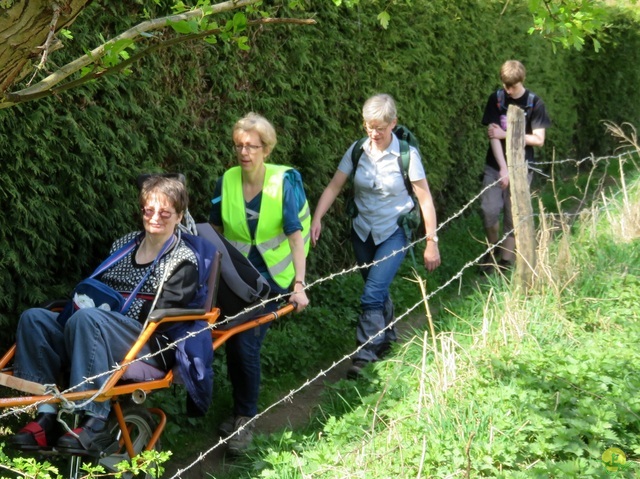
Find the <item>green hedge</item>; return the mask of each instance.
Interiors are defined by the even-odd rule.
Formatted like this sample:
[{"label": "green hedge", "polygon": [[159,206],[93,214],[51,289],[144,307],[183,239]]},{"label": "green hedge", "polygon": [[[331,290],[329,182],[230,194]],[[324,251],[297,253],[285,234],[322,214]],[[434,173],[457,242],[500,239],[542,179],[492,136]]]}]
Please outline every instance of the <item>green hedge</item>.
[{"label": "green hedge", "polygon": [[[318,22],[315,26],[268,26],[251,31],[251,50],[243,53],[226,44],[195,43],[162,50],[134,66],[132,75],[107,78],[59,96],[0,111],[0,225],[0,291],[0,340],[9,342],[20,310],[65,293],[104,256],[112,239],[137,226],[135,176],[147,171],[182,171],[188,178],[194,217],[206,221],[211,191],[218,176],[235,161],[229,132],[235,121],[250,110],[262,113],[276,125],[279,141],[271,160],[294,165],[302,172],[312,207],[350,143],[362,135],[360,105],[373,93],[385,91],[397,98],[400,121],[411,128],[420,140],[429,179],[442,221],[476,194],[486,148],[485,130],[479,123],[488,94],[499,86],[498,67],[508,58],[520,58],[528,68],[527,85],[544,98],[554,122],[540,159],[597,153],[610,149],[600,119],[638,123],[638,26],[621,14],[611,29],[612,42],[603,53],[554,51],[549,43],[525,33],[531,22],[522,2],[512,2],[502,16],[503,3],[462,0],[421,0],[408,7],[391,7],[391,27],[384,31],[376,21],[377,7],[361,5],[351,9],[316,0],[308,7]],[[76,45],[96,46],[99,34],[108,37],[139,21],[143,2],[132,1],[93,3],[72,26]],[[311,276],[322,276],[350,262],[340,200],[327,218],[323,243],[309,255]],[[69,46],[51,57],[58,65],[83,53]],[[307,16],[298,12],[282,12],[282,16]]]}]

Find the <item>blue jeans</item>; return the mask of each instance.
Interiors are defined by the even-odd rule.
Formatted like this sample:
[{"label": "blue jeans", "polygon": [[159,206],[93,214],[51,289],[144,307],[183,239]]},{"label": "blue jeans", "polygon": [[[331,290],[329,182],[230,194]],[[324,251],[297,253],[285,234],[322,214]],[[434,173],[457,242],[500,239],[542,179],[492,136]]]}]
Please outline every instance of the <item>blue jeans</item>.
[{"label": "blue jeans", "polygon": [[[83,383],[73,391],[83,391],[97,389],[106,383],[110,375],[103,375],[88,383],[84,379],[111,370],[117,363],[122,361],[138,337],[142,327],[139,322],[116,312],[105,311],[95,308],[80,309],[70,317],[64,327],[57,322],[57,314],[46,309],[32,308],[23,312],[18,325],[14,366],[14,376],[42,384],[64,384],[68,376],[68,388]],[[81,409],[101,418],[107,417],[110,410],[110,401],[101,402],[94,401],[81,407]],[[162,369],[160,358],[156,356],[145,362]],[[150,354],[151,349],[146,345],[138,355]]]},{"label": "blue jeans", "polygon": [[[257,410],[261,377],[261,369],[260,352],[262,344],[271,323],[267,323],[262,325],[234,335],[227,340],[225,348],[228,374],[232,386],[234,406],[234,415],[252,417],[257,414]],[[254,315],[252,319],[277,310],[280,304],[274,301],[269,303],[262,309]],[[272,295],[283,294],[284,290],[280,292],[274,290],[272,285]]]},{"label": "blue jeans", "polygon": [[[376,336],[382,330],[393,320],[393,306],[389,293],[389,288],[406,254],[406,250],[393,255],[375,265],[360,270],[365,283],[361,301],[362,314],[360,316],[356,332],[356,341],[359,346],[376,335],[375,338],[355,355],[356,359],[371,361],[379,359],[377,353],[384,349],[387,344],[396,339],[395,333],[391,327],[383,334]],[[407,245],[407,239],[402,228],[398,228],[392,235],[376,246],[370,234],[364,243],[352,229],[352,240],[354,251],[358,265],[369,264],[392,254],[394,251],[398,251]]]}]

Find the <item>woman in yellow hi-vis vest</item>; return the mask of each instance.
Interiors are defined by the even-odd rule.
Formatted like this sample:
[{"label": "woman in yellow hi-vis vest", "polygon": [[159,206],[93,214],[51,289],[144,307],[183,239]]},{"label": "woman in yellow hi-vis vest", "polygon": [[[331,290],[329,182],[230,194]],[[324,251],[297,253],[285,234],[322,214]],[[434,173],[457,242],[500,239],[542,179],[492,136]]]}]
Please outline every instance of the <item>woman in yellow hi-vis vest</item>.
[{"label": "woman in yellow hi-vis vest", "polygon": [[[301,312],[309,303],[305,290],[306,256],[309,250],[310,212],[299,172],[289,167],[264,163],[276,144],[276,132],[270,122],[260,115],[250,113],[234,125],[233,137],[239,165],[228,170],[216,184],[210,216],[211,225],[242,252],[270,283],[272,296],[290,293],[289,301],[297,305],[296,311]],[[233,390],[234,414],[220,425],[220,432],[224,437],[241,428],[228,442],[228,451],[237,454],[245,450],[252,442],[254,421],[246,423],[256,415],[260,381],[260,349],[268,327],[269,323],[230,337],[226,344],[227,366]],[[272,300],[259,314],[277,309],[277,303]]]}]

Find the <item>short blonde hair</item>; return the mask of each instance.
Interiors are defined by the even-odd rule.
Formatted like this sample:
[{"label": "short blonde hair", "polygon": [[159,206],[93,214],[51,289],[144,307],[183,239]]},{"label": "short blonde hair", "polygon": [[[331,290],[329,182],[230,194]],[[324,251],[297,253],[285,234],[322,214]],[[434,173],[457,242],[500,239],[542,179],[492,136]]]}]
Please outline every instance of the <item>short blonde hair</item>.
[{"label": "short blonde hair", "polygon": [[264,117],[256,113],[250,112],[244,117],[237,121],[233,129],[232,136],[235,137],[237,132],[243,132],[256,131],[260,137],[262,144],[266,149],[266,153],[270,154],[277,143],[276,131],[272,124]]},{"label": "short blonde hair", "polygon": [[526,75],[526,70],[523,64],[516,60],[507,60],[502,66],[500,70],[500,75],[502,83],[508,87],[512,86],[520,82],[524,82]]},{"label": "short blonde hair", "polygon": [[397,111],[394,99],[389,94],[378,94],[369,98],[363,105],[362,114],[364,122],[367,123],[375,121],[381,121],[386,123],[390,123],[397,119]]}]

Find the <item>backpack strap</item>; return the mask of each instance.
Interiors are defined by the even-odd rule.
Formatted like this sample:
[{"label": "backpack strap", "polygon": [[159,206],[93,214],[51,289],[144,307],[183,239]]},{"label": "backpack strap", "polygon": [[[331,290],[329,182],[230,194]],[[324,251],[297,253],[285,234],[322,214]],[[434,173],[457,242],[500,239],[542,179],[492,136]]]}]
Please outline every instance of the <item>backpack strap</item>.
[{"label": "backpack strap", "polygon": [[536,96],[533,92],[529,92],[526,108],[530,111],[533,110],[534,106],[534,103]]},{"label": "backpack strap", "polygon": [[[507,111],[505,99],[505,94],[504,89],[498,89],[496,93],[497,95],[497,107],[500,112]],[[525,109],[525,113],[530,111],[533,110],[536,96],[533,92],[529,92]]]},{"label": "backpack strap", "polygon": [[144,235],[141,234],[131,240],[117,250],[110,256],[101,263],[91,275],[90,278],[94,278],[111,267],[117,263],[122,259],[130,252],[139,244],[140,244]]},{"label": "backpack strap", "polygon": [[363,137],[355,143],[351,154],[351,158],[353,167],[350,177],[353,179],[360,159],[363,153],[363,146],[366,141],[369,137]]},{"label": "backpack strap", "polygon": [[[398,158],[398,162],[405,184],[406,189],[411,196],[412,193],[412,186],[408,174],[410,159],[410,146],[407,141],[399,138],[400,150],[400,157]],[[356,142],[353,148],[351,156],[353,168],[350,178],[353,179],[360,159],[363,153],[363,146],[368,137],[364,137]]]},{"label": "backpack strap", "polygon": [[[127,298],[122,308],[121,313],[126,314],[139,293],[141,288],[155,268],[159,260],[171,247],[175,247],[172,254],[171,260],[175,254],[181,237],[181,231],[178,229],[176,233],[177,237],[173,235],[167,240],[153,262],[151,266],[137,285]],[[167,267],[161,279],[152,304],[150,310],[150,312],[154,310],[164,284],[168,270]]]},{"label": "backpack strap", "polygon": [[504,89],[498,89],[496,93],[497,97],[497,106],[499,111],[502,112],[507,110],[505,102],[505,93]]},{"label": "backpack strap", "polygon": [[411,183],[409,177],[408,173],[410,161],[410,146],[408,142],[404,140],[399,140],[400,144],[400,156],[398,159],[398,163],[400,167],[408,194],[411,195],[413,191]]}]

